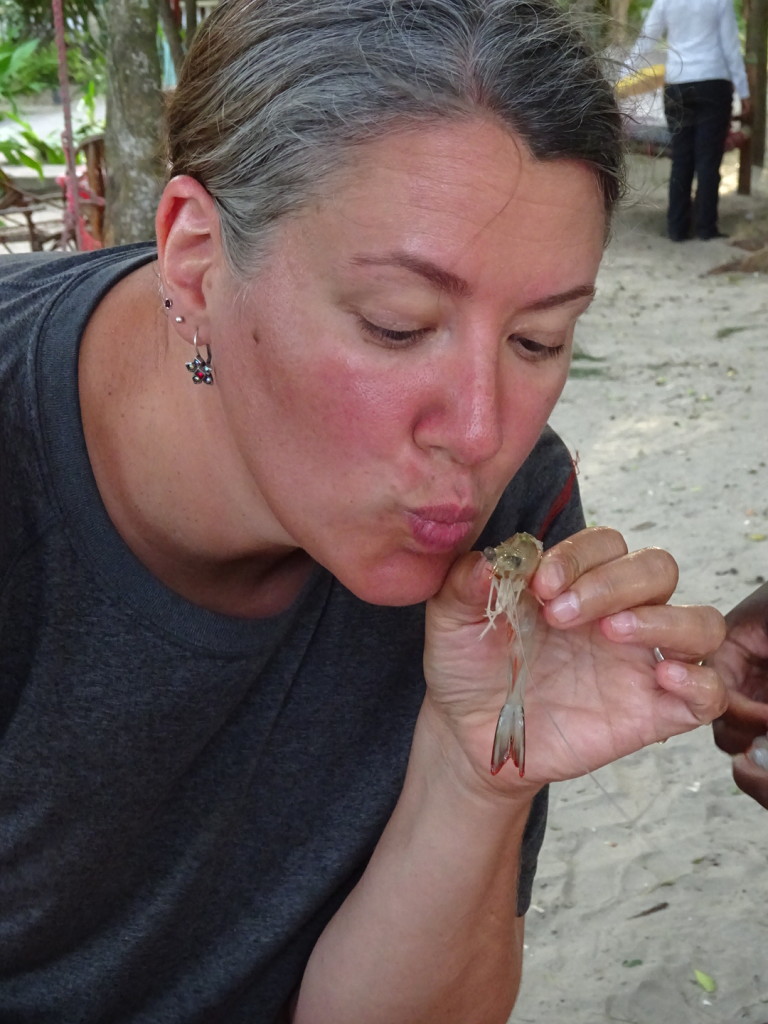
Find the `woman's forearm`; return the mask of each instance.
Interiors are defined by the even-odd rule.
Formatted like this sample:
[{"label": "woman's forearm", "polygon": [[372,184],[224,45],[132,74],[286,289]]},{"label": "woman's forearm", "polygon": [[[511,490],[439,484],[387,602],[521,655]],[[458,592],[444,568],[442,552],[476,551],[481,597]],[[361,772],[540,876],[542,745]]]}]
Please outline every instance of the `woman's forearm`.
[{"label": "woman's forearm", "polygon": [[321,936],[306,970],[294,1019],[295,1024],[386,1024],[432,1024],[503,1023],[508,1017],[519,988],[524,920],[516,916],[517,889],[522,839],[533,793],[521,787],[520,798],[483,793],[462,775],[461,755],[428,710],[423,710],[416,730],[410,764],[400,800],[362,878]]}]

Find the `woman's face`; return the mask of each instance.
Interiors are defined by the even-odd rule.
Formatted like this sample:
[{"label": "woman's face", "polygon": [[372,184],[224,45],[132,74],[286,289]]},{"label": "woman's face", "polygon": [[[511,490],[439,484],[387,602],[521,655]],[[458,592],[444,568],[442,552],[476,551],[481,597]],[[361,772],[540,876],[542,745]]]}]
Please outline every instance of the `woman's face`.
[{"label": "woman's face", "polygon": [[590,302],[603,246],[606,219],[596,178],[583,164],[567,161],[538,162],[508,133],[486,121],[405,132],[365,145],[330,197],[282,224],[267,263],[254,279],[244,302],[210,295],[217,386],[233,443],[258,495],[254,534],[273,549],[302,548],[363,600],[384,604],[411,604],[436,593],[456,555],[472,546],[506,486],[533,447],[566,381],[575,322]]}]

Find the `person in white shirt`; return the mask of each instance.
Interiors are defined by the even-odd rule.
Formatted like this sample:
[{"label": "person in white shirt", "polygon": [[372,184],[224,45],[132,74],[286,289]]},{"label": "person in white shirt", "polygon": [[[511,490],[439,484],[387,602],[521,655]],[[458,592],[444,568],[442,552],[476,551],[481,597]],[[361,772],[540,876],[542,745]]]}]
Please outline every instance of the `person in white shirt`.
[{"label": "person in white shirt", "polygon": [[[672,137],[672,159],[666,229],[671,240],[681,242],[694,235],[700,239],[725,237],[718,227],[718,199],[721,163],[730,122],[734,88],[741,99],[742,120],[750,116],[749,88],[732,0],[655,0],[647,15],[633,51],[633,58],[644,56],[665,37],[667,45],[664,100],[666,117]],[[695,201],[691,197],[694,175],[697,183]]]}]

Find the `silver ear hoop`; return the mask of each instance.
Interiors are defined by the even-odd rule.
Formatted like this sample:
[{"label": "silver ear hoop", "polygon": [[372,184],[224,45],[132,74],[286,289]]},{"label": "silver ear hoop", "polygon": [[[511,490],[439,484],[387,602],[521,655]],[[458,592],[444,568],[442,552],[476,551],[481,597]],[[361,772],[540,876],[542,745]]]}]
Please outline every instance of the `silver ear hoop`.
[{"label": "silver ear hoop", "polygon": [[211,349],[209,345],[205,344],[206,355],[204,359],[198,346],[198,330],[196,327],[194,335],[193,342],[195,350],[195,358],[185,364],[188,371],[192,373],[192,380],[194,384],[204,383],[210,385],[214,383],[213,377]]}]

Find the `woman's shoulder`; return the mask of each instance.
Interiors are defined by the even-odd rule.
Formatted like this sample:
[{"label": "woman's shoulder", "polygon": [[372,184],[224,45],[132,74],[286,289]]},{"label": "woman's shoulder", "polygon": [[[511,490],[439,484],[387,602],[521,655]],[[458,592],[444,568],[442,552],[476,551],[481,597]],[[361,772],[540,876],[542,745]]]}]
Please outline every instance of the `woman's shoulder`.
[{"label": "woman's shoulder", "polygon": [[553,428],[547,424],[533,449],[509,486],[514,491],[520,491],[534,499],[538,497],[546,501],[553,489],[558,490],[576,473],[576,461],[563,440]]},{"label": "woman's shoulder", "polygon": [[85,253],[77,252],[41,252],[12,254],[0,258],[0,303],[4,304],[24,296],[29,297],[36,285],[50,287],[51,283],[58,279],[62,281],[85,277],[96,272],[111,269],[118,275],[155,257],[155,247],[153,243],[138,243],[130,245],[106,248]]},{"label": "woman's shoulder", "polygon": [[483,535],[483,541],[494,545],[514,532],[525,531],[537,536],[548,546],[583,528],[584,522],[577,481],[576,461],[559,435],[551,427],[546,426],[529,456],[503,493]]}]

